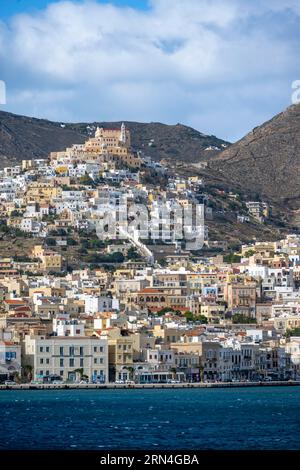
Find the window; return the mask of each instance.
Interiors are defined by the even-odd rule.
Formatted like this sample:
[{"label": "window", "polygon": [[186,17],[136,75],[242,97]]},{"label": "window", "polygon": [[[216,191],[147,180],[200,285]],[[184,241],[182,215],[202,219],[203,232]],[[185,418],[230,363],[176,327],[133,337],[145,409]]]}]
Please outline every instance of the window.
[{"label": "window", "polygon": [[84,348],[82,347],[80,347],[80,356],[84,356],[83,355]]},{"label": "window", "polygon": [[48,376],[50,373],[48,369],[46,372],[46,376]]},{"label": "window", "polygon": [[102,346],[99,348],[99,350],[102,354],[104,350],[104,348]]},{"label": "window", "polygon": [[5,353],[5,359],[7,360],[16,359],[16,352],[9,352],[9,351]]},{"label": "window", "polygon": [[60,367],[64,367],[64,359],[60,359]]},{"label": "window", "polygon": [[43,376],[43,370],[40,370],[40,374],[39,375]]},{"label": "window", "polygon": [[[97,352],[97,347],[95,345],[93,349],[94,349],[94,352]],[[101,349],[101,348],[100,347],[100,349]]]},{"label": "window", "polygon": [[60,376],[64,377],[63,376],[64,371],[62,369],[60,372]]},{"label": "window", "polygon": [[43,364],[44,361],[43,358],[40,358],[40,364]]},{"label": "window", "polygon": [[70,346],[72,347],[69,347],[69,356],[74,356],[74,346]]},{"label": "window", "polygon": [[80,367],[83,367],[84,363],[84,359],[82,358],[80,358]]},{"label": "window", "polygon": [[46,352],[49,353],[50,349],[48,345],[46,348]]},{"label": "window", "polygon": [[94,364],[97,364],[97,358],[94,358]]},{"label": "window", "polygon": [[74,358],[70,358],[69,361],[69,367],[74,367]]},{"label": "window", "polygon": [[46,364],[49,364],[50,362],[49,358],[46,359]]},{"label": "window", "polygon": [[100,358],[99,360],[100,364],[103,364],[104,360],[103,362],[103,358]]},{"label": "window", "polygon": [[40,352],[43,352],[43,348],[42,345],[39,349]]},{"label": "window", "polygon": [[60,356],[63,356],[64,354],[64,348],[62,347],[60,347]]}]

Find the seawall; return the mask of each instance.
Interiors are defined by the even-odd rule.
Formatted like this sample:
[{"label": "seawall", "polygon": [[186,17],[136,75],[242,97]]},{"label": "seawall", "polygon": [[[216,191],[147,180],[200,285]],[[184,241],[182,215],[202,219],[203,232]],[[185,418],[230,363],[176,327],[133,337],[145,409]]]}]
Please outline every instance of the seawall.
[{"label": "seawall", "polygon": [[117,390],[127,389],[125,390],[132,389],[137,390],[144,389],[186,389],[209,388],[234,388],[257,387],[297,386],[300,386],[300,381],[294,381],[289,381],[256,382],[228,382],[206,383],[196,383],[162,384],[116,384],[112,383],[104,384],[72,384],[74,383],[66,384],[27,384],[5,385],[0,385],[0,391],[3,390],[75,390],[79,389],[88,390],[96,390],[94,389],[108,390],[119,389]]}]

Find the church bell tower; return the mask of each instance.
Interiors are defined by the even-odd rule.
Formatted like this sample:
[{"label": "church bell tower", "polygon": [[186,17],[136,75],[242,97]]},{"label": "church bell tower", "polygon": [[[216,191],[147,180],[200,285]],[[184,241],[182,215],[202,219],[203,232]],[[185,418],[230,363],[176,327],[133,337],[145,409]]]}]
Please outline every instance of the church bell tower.
[{"label": "church bell tower", "polygon": [[124,123],[123,122],[121,126],[120,141],[121,143],[126,144],[126,128]]}]

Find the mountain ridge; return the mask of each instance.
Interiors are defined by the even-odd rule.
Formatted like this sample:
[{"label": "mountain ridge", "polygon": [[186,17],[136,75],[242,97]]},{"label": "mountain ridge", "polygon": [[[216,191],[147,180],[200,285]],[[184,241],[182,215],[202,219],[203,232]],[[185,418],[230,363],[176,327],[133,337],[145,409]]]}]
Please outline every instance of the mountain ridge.
[{"label": "mountain ridge", "polygon": [[[120,126],[122,121],[110,122],[70,123],[57,122],[0,111],[0,167],[18,163],[21,159],[44,158],[52,151],[58,151],[74,144],[83,143],[93,132],[97,125],[105,127]],[[132,143],[135,150],[141,150],[148,156],[156,160],[170,159],[195,162],[211,158],[226,145],[230,143],[211,135],[207,135],[183,124],[169,125],[161,123],[140,123],[132,121],[124,121],[132,135]],[[205,150],[211,146],[212,150]],[[215,147],[221,149],[216,151]]]},{"label": "mountain ridge", "polygon": [[233,184],[237,184],[252,192],[256,192],[261,196],[282,203],[299,199],[299,209],[300,206],[300,103],[289,107],[260,126],[256,127],[244,137],[211,159],[207,166],[213,171],[217,171],[220,177],[223,176]]}]

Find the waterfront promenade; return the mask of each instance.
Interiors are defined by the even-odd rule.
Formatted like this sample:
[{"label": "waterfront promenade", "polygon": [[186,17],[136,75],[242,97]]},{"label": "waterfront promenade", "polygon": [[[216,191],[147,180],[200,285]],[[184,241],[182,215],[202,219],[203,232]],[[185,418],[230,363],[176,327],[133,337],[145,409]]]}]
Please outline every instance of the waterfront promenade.
[{"label": "waterfront promenade", "polygon": [[93,390],[98,389],[103,389],[107,390],[112,389],[116,389],[120,390],[125,389],[176,389],[203,388],[234,388],[257,387],[296,386],[300,386],[300,381],[295,381],[291,380],[289,381],[256,382],[226,382],[204,383],[183,383],[173,384],[169,383],[151,384],[116,384],[112,383],[106,384],[78,384],[74,383],[66,384],[27,384],[5,385],[0,385],[0,390],[58,390],[64,390],[89,389]]}]

